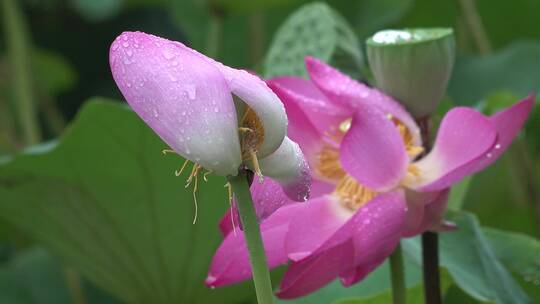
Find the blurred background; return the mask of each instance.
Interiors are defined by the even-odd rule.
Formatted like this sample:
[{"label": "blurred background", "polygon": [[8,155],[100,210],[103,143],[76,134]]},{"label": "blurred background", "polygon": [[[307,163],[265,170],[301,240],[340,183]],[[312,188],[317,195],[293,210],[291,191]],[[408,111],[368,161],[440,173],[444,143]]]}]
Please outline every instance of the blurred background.
[{"label": "blurred background", "polygon": [[[91,163],[99,159],[104,162],[96,176],[107,175],[110,165],[119,166],[103,189],[112,193],[116,181],[132,173],[130,165],[108,160],[108,155],[122,155],[122,149],[111,148],[104,134],[118,132],[126,141],[126,151],[131,146],[129,130],[140,124],[117,107],[91,106],[74,126],[68,127],[88,100],[124,103],[111,75],[108,62],[108,53],[111,42],[123,31],[142,31],[182,42],[230,66],[254,70],[266,77],[285,74],[304,75],[302,57],[307,54],[315,55],[347,71],[351,76],[369,82],[371,78],[364,54],[364,40],[379,29],[415,27],[452,27],[456,33],[457,59],[447,95],[441,104],[439,118],[450,106],[461,105],[473,106],[489,115],[540,88],[540,1],[534,0],[340,0],[315,3],[299,0],[0,0],[0,168],[0,245],[0,303],[103,303],[140,302],[145,296],[129,298],[130,288],[113,284],[118,278],[103,281],[103,275],[93,269],[95,252],[80,253],[73,241],[71,250],[64,250],[63,242],[48,236],[41,223],[46,221],[33,209],[34,203],[62,200],[46,189],[66,189],[63,183],[76,184],[60,168],[67,166],[66,155],[90,164],[79,169],[83,174],[92,170]],[[540,302],[540,177],[540,121],[536,107],[523,133],[507,154],[488,170],[460,184],[452,193],[451,209],[474,212],[489,236],[500,230],[512,231],[520,243],[508,249],[505,242],[493,245],[498,257],[536,304]],[[502,302],[481,292],[468,290],[454,276],[448,283],[446,295],[448,303]],[[193,279],[193,289],[180,289],[179,294],[192,293],[190,297],[165,297],[153,303],[167,303],[166,299],[183,299],[178,303],[221,303],[222,295],[212,296],[199,279]],[[210,257],[218,243],[217,220],[227,206],[223,202],[210,220],[198,222],[216,238],[205,247],[205,256]],[[166,160],[158,153],[163,145],[153,137],[149,140],[155,148],[151,164],[160,163],[158,174],[171,174],[179,162]],[[254,299],[246,286],[240,287],[241,292],[227,291],[227,303],[251,303]],[[47,154],[60,136],[65,136],[65,148],[52,162]],[[349,295],[372,296],[378,279],[371,280]],[[113,126],[107,131],[91,131],[91,126],[103,122],[91,120],[101,114]],[[22,156],[13,160],[10,156],[39,143],[50,143],[37,146],[38,156]],[[57,230],[77,230],[87,222],[75,222],[57,226]],[[304,300],[293,303],[332,303],[336,298],[319,296],[317,300]],[[418,270],[412,269],[411,287],[419,283]],[[172,199],[182,195],[183,186],[179,182],[177,193],[166,194]],[[205,259],[194,278],[204,278]],[[187,283],[180,277],[170,285],[172,289]],[[67,216],[59,206],[57,217],[64,221]],[[19,187],[31,175],[33,183]],[[75,134],[88,141],[78,143]],[[98,226],[102,224],[91,218],[85,218]],[[191,217],[191,209],[186,209],[186,218]],[[185,246],[171,249],[185,252]],[[218,200],[226,195],[219,191]],[[91,211],[80,209],[86,216]],[[167,180],[164,185],[175,185]],[[121,208],[132,208],[126,203]]]}]

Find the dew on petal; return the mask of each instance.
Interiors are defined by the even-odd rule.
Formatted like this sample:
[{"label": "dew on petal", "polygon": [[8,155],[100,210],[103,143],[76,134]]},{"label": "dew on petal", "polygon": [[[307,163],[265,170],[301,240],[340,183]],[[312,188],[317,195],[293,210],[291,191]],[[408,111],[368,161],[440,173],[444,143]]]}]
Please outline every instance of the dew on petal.
[{"label": "dew on petal", "polygon": [[190,100],[194,100],[196,97],[196,88],[195,86],[191,84],[187,84],[186,86],[185,84],[185,90]]},{"label": "dew on petal", "polygon": [[164,58],[168,60],[172,59],[175,55],[171,49],[167,48],[165,48],[164,50],[163,48],[162,54]]}]

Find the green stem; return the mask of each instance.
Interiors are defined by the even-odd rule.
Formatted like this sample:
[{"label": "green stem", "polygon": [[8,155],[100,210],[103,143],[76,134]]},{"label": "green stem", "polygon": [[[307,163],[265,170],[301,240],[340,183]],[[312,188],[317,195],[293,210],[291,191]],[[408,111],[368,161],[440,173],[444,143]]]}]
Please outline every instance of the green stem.
[{"label": "green stem", "polygon": [[249,24],[250,30],[249,35],[250,39],[250,54],[252,66],[255,66],[260,63],[262,57],[264,52],[265,30],[265,24],[264,15],[261,11],[256,11],[249,15]]},{"label": "green stem", "polygon": [[479,14],[476,8],[475,0],[460,0],[459,2],[465,17],[465,20],[472,35],[479,51],[483,55],[491,53],[492,49],[491,45]]},{"label": "green stem", "polygon": [[18,121],[20,125],[24,142],[27,145],[38,143],[41,137],[38,121],[38,117],[33,94],[30,60],[30,50],[28,38],[28,32],[23,15],[18,6],[18,3],[13,0],[2,0],[2,9],[8,56],[11,70],[15,99],[14,107],[17,111]]},{"label": "green stem", "polygon": [[74,269],[70,267],[65,267],[64,272],[65,280],[73,303],[78,304],[88,304],[85,297],[83,288],[81,278],[78,272]]},{"label": "green stem", "polygon": [[246,173],[241,170],[237,176],[228,176],[228,180],[232,187],[235,195],[238,210],[242,224],[249,255],[257,298],[259,304],[270,304],[274,303],[274,299],[273,294],[269,271],[267,265],[267,261],[256,215],[252,200]]},{"label": "green stem", "polygon": [[406,302],[405,272],[404,269],[401,245],[398,245],[397,247],[389,258],[390,262],[391,277],[392,293],[393,304],[405,304]]},{"label": "green stem", "polygon": [[207,56],[217,59],[219,52],[220,41],[220,37],[222,33],[223,13],[219,7],[210,6],[210,13],[207,36],[206,39],[206,48],[205,52]]},{"label": "green stem", "polygon": [[424,294],[425,304],[441,304],[442,300],[440,284],[439,259],[438,246],[438,233],[426,231],[422,235],[422,256],[423,272]]}]

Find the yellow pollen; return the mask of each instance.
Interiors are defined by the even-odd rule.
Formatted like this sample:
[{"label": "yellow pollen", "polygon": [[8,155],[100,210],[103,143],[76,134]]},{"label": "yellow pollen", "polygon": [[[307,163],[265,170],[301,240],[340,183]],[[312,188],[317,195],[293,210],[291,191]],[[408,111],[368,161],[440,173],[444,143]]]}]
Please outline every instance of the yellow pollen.
[{"label": "yellow pollen", "polygon": [[247,107],[247,108],[241,120],[239,128],[242,154],[242,159],[247,160],[251,159],[251,153],[252,151],[256,153],[262,144],[264,140],[264,129],[262,123],[256,114],[251,108]]},{"label": "yellow pollen", "polygon": [[392,117],[394,116],[391,115],[386,116],[395,124],[402,138],[406,148],[406,153],[412,158],[414,158],[424,152],[424,148],[420,146],[415,146],[413,141],[413,137],[408,128],[400,121]]},{"label": "yellow pollen", "polygon": [[338,196],[342,202],[344,202],[345,206],[352,210],[356,210],[363,206],[377,195],[377,192],[361,185],[355,179],[349,175],[347,175],[341,179],[334,191],[334,195]]},{"label": "yellow pollen", "polygon": [[318,155],[318,165],[316,168],[318,175],[327,179],[337,181],[344,177],[346,173],[342,170],[339,158],[339,151],[335,148],[325,144],[321,150]]}]

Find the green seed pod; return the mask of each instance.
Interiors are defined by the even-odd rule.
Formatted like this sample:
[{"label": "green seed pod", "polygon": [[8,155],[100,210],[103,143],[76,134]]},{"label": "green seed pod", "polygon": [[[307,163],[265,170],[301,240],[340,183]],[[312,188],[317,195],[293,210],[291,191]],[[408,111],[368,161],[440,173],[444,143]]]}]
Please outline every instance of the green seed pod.
[{"label": "green seed pod", "polygon": [[433,113],[444,94],[450,77],[455,57],[455,43],[453,30],[449,28],[430,28],[424,29],[386,30],[378,32],[367,40],[367,50],[368,60],[378,88],[400,101],[415,118],[425,117]]}]

